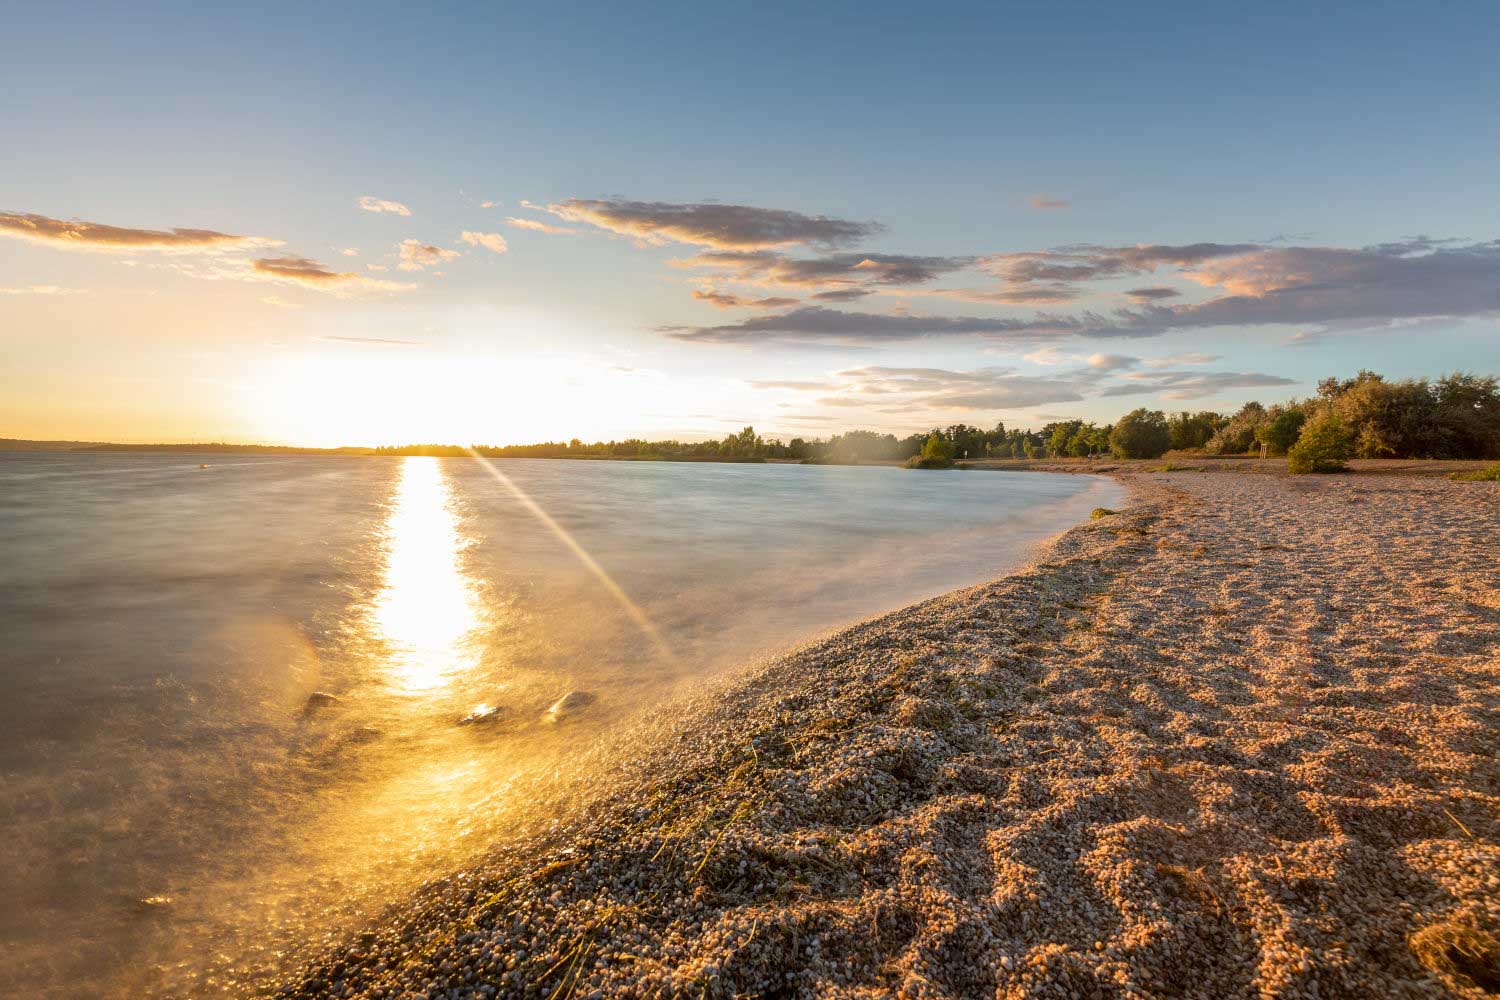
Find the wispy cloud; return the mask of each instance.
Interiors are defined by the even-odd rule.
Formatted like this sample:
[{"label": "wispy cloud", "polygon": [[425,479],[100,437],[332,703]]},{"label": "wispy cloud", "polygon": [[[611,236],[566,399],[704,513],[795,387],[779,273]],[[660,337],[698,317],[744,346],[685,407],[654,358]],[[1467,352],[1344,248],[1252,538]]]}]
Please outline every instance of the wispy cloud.
[{"label": "wispy cloud", "polygon": [[420,242],[415,239],[405,239],[398,246],[399,259],[398,268],[404,271],[421,271],[429,267],[437,266],[460,256],[459,252]]},{"label": "wispy cloud", "polygon": [[1184,365],[1202,365],[1212,363],[1221,359],[1222,355],[1193,352],[1186,352],[1147,360],[1143,363],[1146,367],[1155,368],[1168,368]]},{"label": "wispy cloud", "polygon": [[1042,210],[1058,210],[1070,207],[1069,201],[1043,195],[1038,195],[1030,198],[1028,203],[1033,209]]},{"label": "wispy cloud", "polygon": [[649,244],[679,243],[725,250],[761,250],[792,245],[841,246],[880,232],[878,224],[807,215],[794,211],[709,202],[683,203],[573,199],[547,206],[547,211],[568,221],[583,223]]},{"label": "wispy cloud", "polygon": [[[250,265],[249,275],[262,280],[273,280],[299,285],[303,287],[340,294],[381,293],[405,291],[416,286],[409,284],[374,279],[352,272],[335,272],[316,260],[303,257],[288,256],[284,257],[255,259]],[[238,277],[233,273],[219,273],[216,277]]]},{"label": "wispy cloud", "polygon": [[752,299],[712,289],[693,291],[693,297],[721,309],[738,308],[751,308],[764,309],[781,308],[797,304],[799,299],[784,297],[769,297]]},{"label": "wispy cloud", "polygon": [[84,289],[70,288],[54,285],[31,285],[16,287],[0,287],[0,295],[14,296],[27,295],[52,296],[65,296],[89,294],[88,290]]},{"label": "wispy cloud", "polygon": [[904,341],[933,336],[980,335],[1017,340],[1044,340],[1085,332],[1088,320],[1046,316],[1027,320],[1004,318],[897,315],[843,311],[819,306],[805,306],[786,313],[746,319],[737,323],[702,327],[664,327],[661,331],[676,339],[697,343],[748,344],[769,341],[823,343],[868,344]]},{"label": "wispy cloud", "polygon": [[496,233],[488,233],[465,230],[461,232],[459,240],[471,246],[482,247],[498,254],[505,254],[508,250],[508,243],[503,235]]},{"label": "wispy cloud", "polygon": [[341,336],[329,335],[316,338],[322,341],[356,345],[375,346],[417,347],[428,346],[423,341],[352,336]]},{"label": "wispy cloud", "polygon": [[1214,372],[1159,371],[1127,373],[1121,376],[1123,382],[1104,388],[1099,395],[1113,397],[1141,394],[1155,394],[1170,400],[1187,400],[1213,395],[1227,389],[1282,386],[1296,384],[1294,379],[1261,373],[1247,372]]},{"label": "wispy cloud", "polygon": [[801,287],[850,288],[858,286],[892,286],[924,283],[971,265],[974,258],[868,253],[842,253],[809,258],[796,258],[769,251],[712,251],[670,261],[678,268],[717,270],[736,282]]},{"label": "wispy cloud", "polygon": [[1151,302],[1178,297],[1182,294],[1178,290],[1165,286],[1151,286],[1126,290],[1124,294],[1132,300],[1138,303]]},{"label": "wispy cloud", "polygon": [[579,230],[570,227],[556,226],[536,220],[518,217],[505,217],[504,222],[508,225],[517,228],[554,235],[575,235]]},{"label": "wispy cloud", "polygon": [[393,214],[405,217],[410,217],[412,213],[406,205],[396,201],[366,195],[359,198],[357,203],[360,208],[368,212]]},{"label": "wispy cloud", "polygon": [[855,400],[854,405],[869,405],[869,400],[860,397],[896,397],[879,399],[881,411],[889,413],[930,409],[984,411],[1021,409],[1050,403],[1079,401],[1085,398],[1081,386],[1065,378],[1022,375],[1009,368],[995,367],[964,371],[935,368],[868,366],[836,373],[846,389],[845,395],[818,400],[825,405],[831,405],[832,400]]},{"label": "wispy cloud", "polygon": [[29,241],[60,249],[126,254],[146,251],[173,254],[196,254],[268,248],[280,245],[280,241],[266,238],[230,234],[212,230],[176,228],[165,230],[129,228],[77,220],[61,220],[37,214],[0,213],[0,235]]}]

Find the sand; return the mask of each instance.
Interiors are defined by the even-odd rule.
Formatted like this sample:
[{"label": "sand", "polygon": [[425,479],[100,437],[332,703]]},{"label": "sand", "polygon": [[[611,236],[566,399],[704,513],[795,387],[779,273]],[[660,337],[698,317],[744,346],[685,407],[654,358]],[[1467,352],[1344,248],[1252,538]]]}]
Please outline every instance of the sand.
[{"label": "sand", "polygon": [[1413,478],[1244,476],[1191,473],[1131,474],[1132,506],[1065,533],[1023,572],[855,626],[668,710],[634,735],[636,753],[602,747],[593,763],[608,791],[568,812],[551,833],[429,886],[365,931],[339,940],[283,989],[284,996],[791,997],[1482,997],[1500,988],[1500,764],[1496,761],[1500,676],[1500,485]]}]

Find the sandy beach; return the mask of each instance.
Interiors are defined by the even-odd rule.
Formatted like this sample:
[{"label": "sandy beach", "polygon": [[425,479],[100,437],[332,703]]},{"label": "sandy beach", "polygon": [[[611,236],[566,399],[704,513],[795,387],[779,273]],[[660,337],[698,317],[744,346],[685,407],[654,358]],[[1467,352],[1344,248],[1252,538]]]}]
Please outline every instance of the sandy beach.
[{"label": "sandy beach", "polygon": [[1131,505],[1065,533],[1022,572],[857,625],[666,709],[623,742],[600,748],[591,765],[603,786],[547,831],[397,902],[374,926],[339,936],[280,993],[286,997],[671,997],[1485,997],[1500,989],[1500,764],[1495,757],[1500,688],[1500,487],[1405,476],[1300,477],[1128,471]]}]

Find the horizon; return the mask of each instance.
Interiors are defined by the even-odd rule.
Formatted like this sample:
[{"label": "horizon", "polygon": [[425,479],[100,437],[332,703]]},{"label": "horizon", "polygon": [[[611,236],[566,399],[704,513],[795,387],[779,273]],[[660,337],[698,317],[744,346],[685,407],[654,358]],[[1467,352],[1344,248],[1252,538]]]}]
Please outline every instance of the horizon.
[{"label": "horizon", "polygon": [[380,4],[355,23],[330,12],[124,10],[81,4],[66,25],[40,8],[15,12],[5,82],[28,100],[5,109],[10,134],[33,138],[8,154],[0,200],[0,429],[21,439],[374,447],[425,440],[716,439],[750,424],[769,437],[822,437],[845,428],[897,434],[948,424],[1035,426],[1071,418],[1102,423],[1132,408],[1233,411],[1248,400],[1311,396],[1318,378],[1370,368],[1395,378],[1500,370],[1500,214],[1488,165],[1500,158],[1500,136],[1479,128],[1500,75],[1486,49],[1500,12],[1485,6],[1440,21],[1410,9],[1273,5],[1232,13],[1164,3],[1125,19],[1100,4],[1036,9],[953,8],[951,17],[914,23],[893,5],[732,13],[675,6],[640,13],[596,5],[574,13],[453,7],[419,13]]}]

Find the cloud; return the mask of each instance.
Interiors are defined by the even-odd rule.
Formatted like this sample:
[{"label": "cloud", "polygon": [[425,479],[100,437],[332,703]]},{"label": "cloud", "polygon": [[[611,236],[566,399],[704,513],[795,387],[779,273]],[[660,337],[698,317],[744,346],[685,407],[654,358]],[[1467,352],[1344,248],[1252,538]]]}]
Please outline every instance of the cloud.
[{"label": "cloud", "polygon": [[88,290],[51,285],[31,285],[18,287],[0,287],[0,295],[14,296],[27,295],[54,296],[64,296],[84,294],[89,294]]},{"label": "cloud", "polygon": [[1141,303],[1179,297],[1181,293],[1177,290],[1166,286],[1151,286],[1127,290],[1124,294],[1137,303]]},{"label": "cloud", "polygon": [[675,267],[716,269],[737,281],[767,285],[835,288],[876,285],[887,286],[925,283],[971,265],[975,258],[865,253],[842,253],[809,258],[795,258],[768,251],[713,251],[671,261]]},{"label": "cloud", "polygon": [[1040,365],[1054,366],[1083,360],[1078,355],[1064,352],[1058,347],[1050,345],[1041,347],[1022,356],[1024,360]]},{"label": "cloud", "polygon": [[[497,254],[505,254],[508,250],[508,244],[503,235],[496,233],[489,233],[470,231],[461,232],[458,240],[472,246],[486,248]],[[423,249],[436,249],[428,247]]]},{"label": "cloud", "polygon": [[461,256],[458,252],[423,243],[415,239],[405,239],[398,246],[400,261],[398,268],[404,271],[421,271],[429,267],[436,266]]},{"label": "cloud", "polygon": [[0,235],[26,240],[61,249],[114,253],[157,252],[169,254],[196,254],[268,248],[280,245],[280,241],[263,238],[229,234],[212,230],[175,228],[168,230],[135,229],[77,220],[60,220],[37,214],[0,213]]},{"label": "cloud", "polygon": [[1201,398],[1228,389],[1293,385],[1296,380],[1267,374],[1248,372],[1210,372],[1160,371],[1156,372],[1128,373],[1122,376],[1124,382],[1105,388],[1099,395],[1109,397],[1154,393],[1164,399],[1181,400]]},{"label": "cloud", "polygon": [[299,309],[303,307],[300,304],[283,299],[281,297],[272,295],[273,296],[265,296],[260,299],[262,303],[280,308],[293,309]]},{"label": "cloud", "polygon": [[1071,205],[1069,201],[1052,198],[1042,195],[1038,195],[1030,198],[1028,203],[1033,209],[1044,210],[1058,210],[1067,208]]},{"label": "cloud", "polygon": [[416,347],[427,346],[424,341],[351,336],[344,336],[328,335],[317,338],[321,341],[372,346],[385,346]]},{"label": "cloud", "polygon": [[1113,354],[1096,353],[1089,356],[1086,361],[1089,367],[1098,372],[1116,372],[1131,368],[1139,364],[1140,359],[1135,357]]},{"label": "cloud", "polygon": [[709,202],[687,204],[617,200],[589,200],[576,198],[547,206],[547,211],[565,220],[584,223],[656,246],[673,242],[725,250],[753,251],[791,245],[840,246],[871,236],[882,229],[877,224],[855,222],[822,216],[810,216],[794,211]]},{"label": "cloud", "polygon": [[[251,262],[249,272],[250,280],[273,280],[338,294],[347,294],[393,292],[410,290],[415,285],[374,279],[352,272],[334,272],[317,261],[303,257],[287,256],[275,258],[260,258]],[[202,276],[209,277],[240,277],[236,272]]]},{"label": "cloud", "polygon": [[762,389],[802,391],[829,391],[838,387],[838,383],[823,381],[797,380],[752,380],[747,383],[753,388]]},{"label": "cloud", "polygon": [[408,218],[412,213],[408,207],[402,203],[390,200],[382,199],[367,195],[359,198],[357,203],[360,208],[369,212],[394,214]]},{"label": "cloud", "polygon": [[554,235],[575,235],[579,230],[569,227],[555,226],[536,220],[517,217],[505,217],[504,222],[512,227]]},{"label": "cloud", "polygon": [[1262,249],[1256,244],[1199,243],[1179,246],[1146,244],[1111,247],[1084,245],[1056,250],[998,254],[982,259],[979,266],[1011,282],[1022,283],[1036,281],[1068,282],[1150,272],[1162,266],[1190,267],[1215,258],[1244,254]]},{"label": "cloud", "polygon": [[1192,352],[1188,352],[1146,360],[1144,363],[1146,367],[1155,368],[1168,368],[1180,365],[1195,365],[1208,364],[1221,359],[1221,355]]},{"label": "cloud", "polygon": [[699,327],[663,327],[661,331],[675,339],[698,343],[757,343],[769,341],[816,343],[878,344],[934,336],[981,335],[1020,340],[1042,340],[1080,333],[1099,319],[1040,316],[1029,320],[998,318],[891,315],[842,311],[819,306],[806,306],[785,313],[746,319],[734,324]]},{"label": "cloud", "polygon": [[988,289],[960,288],[927,290],[903,292],[905,294],[947,297],[969,302],[1005,305],[1049,305],[1065,303],[1078,297],[1078,293],[1074,288],[1062,284],[1051,283],[1028,285],[1014,288]]},{"label": "cloud", "polygon": [[1148,305],[1106,313],[1038,314],[1029,319],[885,315],[809,307],[729,325],[664,331],[683,341],[729,343],[768,340],[870,344],[933,336],[980,335],[1003,341],[1043,341],[1069,336],[1093,338],[1145,338],[1180,330],[1278,325],[1373,329],[1500,313],[1500,240],[1457,246],[1423,238],[1361,249],[1269,247],[1240,244],[1082,248],[991,258],[985,263],[1018,282],[1087,279],[1163,265],[1177,266],[1185,279],[1225,292],[1206,301],[1168,306]]},{"label": "cloud", "polygon": [[356,248],[343,248],[339,251],[342,256],[353,257],[359,256],[360,251]]},{"label": "cloud", "polygon": [[798,304],[799,299],[784,297],[768,297],[756,299],[750,299],[712,289],[693,291],[693,297],[721,309],[748,307],[749,308],[766,309],[781,308]]},{"label": "cloud", "polygon": [[[868,366],[836,373],[852,394],[900,397],[882,402],[882,412],[897,413],[928,409],[968,410],[999,410],[1020,409],[1056,402],[1073,402],[1085,399],[1080,387],[1067,379],[1017,374],[1013,369],[992,367],[971,371],[958,371],[934,368]],[[819,400],[824,405],[862,405],[861,401],[843,402],[848,395]]]},{"label": "cloud", "polygon": [[815,293],[810,297],[816,300],[842,302],[853,301],[869,295],[874,294],[873,290],[862,288],[841,288],[832,290]]},{"label": "cloud", "polygon": [[501,207],[502,203],[503,202],[490,200],[491,201],[484,201],[480,202],[480,207],[484,209],[488,209]]}]

